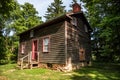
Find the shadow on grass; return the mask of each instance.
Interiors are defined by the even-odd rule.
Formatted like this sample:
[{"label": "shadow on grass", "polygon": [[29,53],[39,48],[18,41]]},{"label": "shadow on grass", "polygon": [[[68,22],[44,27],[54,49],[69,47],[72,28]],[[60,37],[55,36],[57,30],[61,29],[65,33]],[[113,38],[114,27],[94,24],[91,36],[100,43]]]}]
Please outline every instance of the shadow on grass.
[{"label": "shadow on grass", "polygon": [[116,64],[106,63],[94,63],[93,66],[89,67],[85,67],[79,70],[75,70],[74,72],[76,73],[70,78],[73,80],[120,80],[120,65]]}]

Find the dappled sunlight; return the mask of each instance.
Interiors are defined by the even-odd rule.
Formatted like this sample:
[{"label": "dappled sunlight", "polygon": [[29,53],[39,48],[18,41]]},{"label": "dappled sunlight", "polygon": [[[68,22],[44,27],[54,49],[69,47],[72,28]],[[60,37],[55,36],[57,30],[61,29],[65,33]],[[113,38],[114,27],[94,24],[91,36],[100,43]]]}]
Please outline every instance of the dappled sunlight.
[{"label": "dappled sunlight", "polygon": [[120,69],[118,69],[119,65],[109,64],[110,65],[106,64],[104,64],[100,63],[102,64],[97,64],[90,67],[86,67],[79,70],[77,70],[73,71],[77,74],[75,74],[70,78],[74,80],[80,79],[78,80],[113,80],[118,79],[116,80],[120,79],[119,75],[120,77],[120,70],[119,72]]},{"label": "dappled sunlight", "polygon": [[94,78],[98,75],[90,73],[87,75],[93,78]]},{"label": "dappled sunlight", "polygon": [[103,80],[110,79],[108,78],[102,74],[99,73],[95,74],[90,74],[92,73],[88,74],[89,77],[93,79],[105,79]]},{"label": "dappled sunlight", "polygon": [[46,69],[39,68],[37,69],[29,69],[19,70],[15,68],[15,64],[0,65],[0,80],[120,80],[120,68],[119,70],[120,65],[114,64],[109,64],[97,63],[93,65],[93,66],[81,68],[81,69],[69,72],[62,72],[54,70]]}]

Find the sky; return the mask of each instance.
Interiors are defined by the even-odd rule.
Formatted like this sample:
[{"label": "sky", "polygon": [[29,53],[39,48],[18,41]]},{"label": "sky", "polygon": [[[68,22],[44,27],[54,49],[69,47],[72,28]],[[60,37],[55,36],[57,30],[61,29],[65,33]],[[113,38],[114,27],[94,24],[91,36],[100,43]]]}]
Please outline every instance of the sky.
[{"label": "sky", "polygon": [[[17,3],[24,4],[26,2],[28,2],[34,5],[34,6],[38,12],[40,17],[42,17],[42,20],[45,21],[44,15],[45,17],[45,11],[46,13],[48,6],[55,0],[16,0],[19,2]],[[63,1],[63,5],[67,7],[64,9],[68,10],[71,8],[69,7],[72,1],[73,0],[61,0]],[[79,4],[79,2],[81,0],[77,0]]]}]

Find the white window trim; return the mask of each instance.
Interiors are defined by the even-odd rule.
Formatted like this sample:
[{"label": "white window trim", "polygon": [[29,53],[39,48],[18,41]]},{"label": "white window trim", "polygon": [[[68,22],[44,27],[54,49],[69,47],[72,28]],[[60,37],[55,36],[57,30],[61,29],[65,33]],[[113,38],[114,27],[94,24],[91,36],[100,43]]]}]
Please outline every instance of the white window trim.
[{"label": "white window trim", "polygon": [[26,42],[22,42],[20,47],[22,48],[20,48],[21,54],[23,54],[25,53],[26,44],[24,43]]},{"label": "white window trim", "polygon": [[[48,36],[49,37],[44,37],[43,40],[43,52],[49,52],[50,44],[50,37]],[[44,40],[47,39],[48,39],[48,44],[46,45],[44,44]],[[47,50],[45,50],[45,46],[47,46]]]}]

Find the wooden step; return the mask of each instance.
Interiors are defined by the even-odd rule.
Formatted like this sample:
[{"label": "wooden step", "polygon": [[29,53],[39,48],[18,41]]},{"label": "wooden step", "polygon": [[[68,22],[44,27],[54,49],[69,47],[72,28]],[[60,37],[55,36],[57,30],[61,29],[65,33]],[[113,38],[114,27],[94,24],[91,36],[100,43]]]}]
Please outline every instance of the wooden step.
[{"label": "wooden step", "polygon": [[31,64],[38,64],[38,62],[34,61],[35,62],[31,62]]},{"label": "wooden step", "polygon": [[32,61],[30,64],[30,69],[34,68],[38,68],[38,65],[39,63],[35,61]]}]

